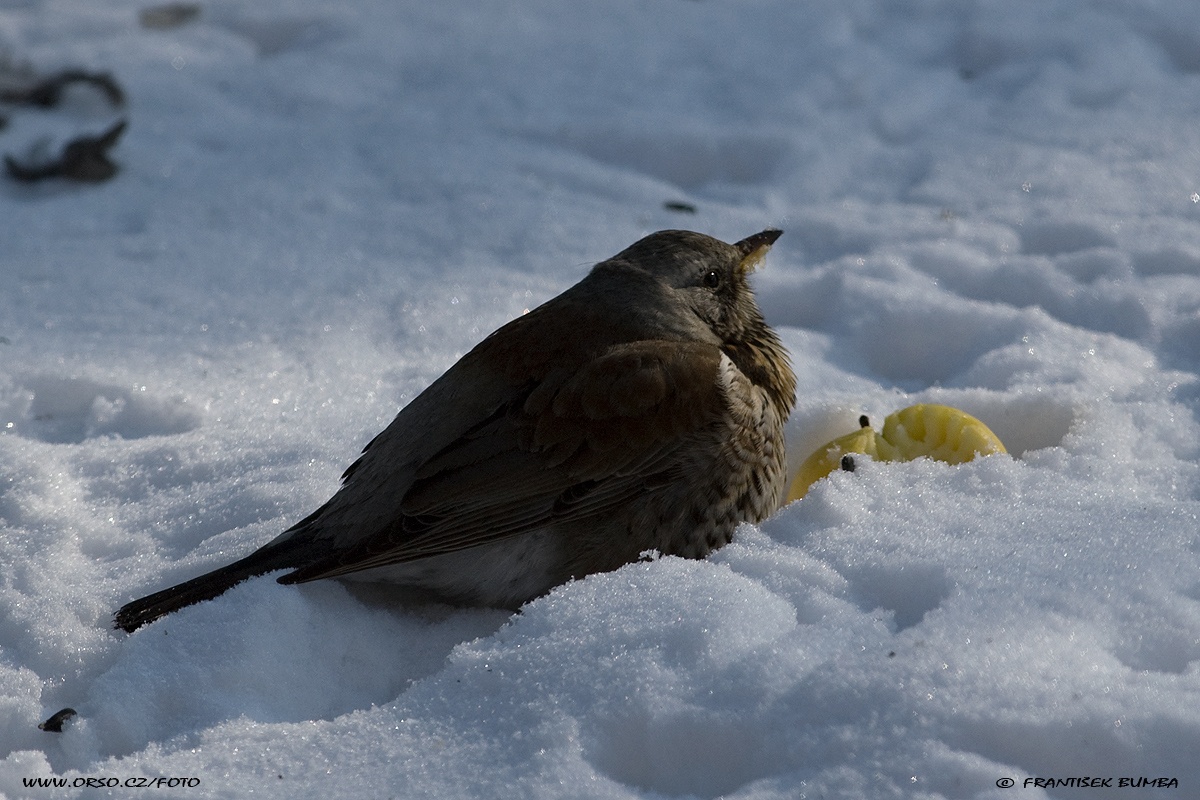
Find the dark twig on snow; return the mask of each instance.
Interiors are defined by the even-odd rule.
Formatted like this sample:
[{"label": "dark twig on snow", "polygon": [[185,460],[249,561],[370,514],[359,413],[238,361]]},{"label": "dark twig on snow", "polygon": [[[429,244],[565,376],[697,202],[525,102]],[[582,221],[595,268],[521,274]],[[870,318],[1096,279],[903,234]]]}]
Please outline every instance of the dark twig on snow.
[{"label": "dark twig on snow", "polygon": [[43,722],[38,725],[38,728],[44,731],[58,733],[62,732],[64,723],[77,714],[74,709],[68,707],[59,711]]},{"label": "dark twig on snow", "polygon": [[99,136],[83,136],[68,142],[58,160],[40,164],[21,164],[7,154],[4,160],[10,177],[23,182],[35,182],[49,178],[58,177],[81,182],[102,182],[114,176],[119,166],[108,157],[108,152],[115,144],[127,126],[127,121],[123,119]]},{"label": "dark twig on snow", "polygon": [[59,105],[64,91],[71,84],[81,83],[90,85],[100,90],[114,107],[123,106],[125,99],[124,91],[109,73],[93,73],[76,69],[69,69],[47,77],[26,86],[0,89],[0,102],[49,108]]}]

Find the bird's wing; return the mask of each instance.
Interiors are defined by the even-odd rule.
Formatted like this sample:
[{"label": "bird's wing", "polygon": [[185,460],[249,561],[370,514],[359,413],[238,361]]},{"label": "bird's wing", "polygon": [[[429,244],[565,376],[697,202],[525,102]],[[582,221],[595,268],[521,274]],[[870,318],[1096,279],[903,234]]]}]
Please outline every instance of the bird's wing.
[{"label": "bird's wing", "polygon": [[[721,355],[715,345],[664,341],[644,341],[616,346],[573,371],[553,370],[420,464],[389,519],[374,532],[343,548],[333,547],[331,554],[288,575],[287,582],[314,580],[450,552],[492,542],[553,524],[606,514],[642,494],[663,487],[690,466],[683,457],[689,437],[721,422],[725,401],[717,378]],[[321,525],[319,511],[310,524]]]}]

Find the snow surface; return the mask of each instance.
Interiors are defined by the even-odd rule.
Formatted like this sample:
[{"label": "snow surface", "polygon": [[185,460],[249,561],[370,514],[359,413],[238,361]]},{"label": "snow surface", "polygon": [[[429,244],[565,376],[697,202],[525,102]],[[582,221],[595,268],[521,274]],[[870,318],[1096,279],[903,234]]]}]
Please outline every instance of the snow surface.
[{"label": "snow surface", "polygon": [[[8,67],[109,69],[129,93],[128,108],[114,111],[89,87],[74,87],[55,111],[5,107],[0,151],[22,156],[128,117],[117,179],[99,186],[0,182],[0,792],[9,797],[842,798],[1200,797],[1200,6],[1191,0],[920,0],[493,2],[212,0],[190,24],[148,30],[130,0],[0,0],[0,50]],[[820,443],[916,401],[948,402],[985,420],[1013,452],[954,467],[925,461],[840,472],[705,562],[663,558],[563,586],[517,613],[399,605],[385,593],[328,582],[285,588],[264,577],[128,636],[109,629],[111,611],[130,599],[235,559],[309,512],[336,488],[340,472],[395,412],[490,330],[571,285],[593,264],[653,230],[683,226],[733,240],[770,226],[786,230],[756,279],[763,309],[791,349],[801,387],[787,442],[793,466]],[[198,778],[190,788],[78,788],[88,779]],[[1026,778],[1112,777],[1113,788],[1026,787]],[[1121,777],[1176,779],[1179,788],[1117,789]],[[36,725],[66,705],[80,712],[56,735]],[[26,779],[58,776],[68,788],[29,788]]]}]

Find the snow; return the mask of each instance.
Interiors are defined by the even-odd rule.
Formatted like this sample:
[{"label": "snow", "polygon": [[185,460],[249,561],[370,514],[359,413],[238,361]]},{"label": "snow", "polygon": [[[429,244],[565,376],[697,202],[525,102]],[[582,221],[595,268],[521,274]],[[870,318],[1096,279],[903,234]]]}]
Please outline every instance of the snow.
[{"label": "snow", "polygon": [[[0,183],[0,791],[12,798],[103,797],[953,798],[1184,797],[1200,794],[1200,192],[1200,7],[1188,0],[1011,3],[988,0],[815,0],[433,3],[204,0],[198,18],[164,30],[138,24],[144,1],[12,0],[0,3],[3,68],[110,70],[129,96],[122,110],[80,85],[53,111],[5,106],[0,151],[24,158],[128,118],[110,183]],[[228,562],[262,544],[325,500],[360,449],[405,404],[488,332],[574,283],[593,265],[653,230],[682,226],[733,241],[772,225],[786,231],[755,278],[763,311],[791,349],[801,389],[787,440],[793,469],[819,444],[915,402],[949,403],[983,419],[1011,451],[956,467],[924,460],[837,473],[706,561],[660,558],[563,586],[517,613],[405,605],[380,589],[326,582],[286,588],[264,577],[128,635],[110,630],[110,614],[126,601]],[[58,734],[36,726],[66,706],[79,711]],[[1112,789],[1026,782],[1111,777]],[[194,778],[140,792],[121,785],[142,778]],[[1121,778],[1176,780],[1122,791]],[[63,778],[64,788],[30,787],[37,778]]]}]

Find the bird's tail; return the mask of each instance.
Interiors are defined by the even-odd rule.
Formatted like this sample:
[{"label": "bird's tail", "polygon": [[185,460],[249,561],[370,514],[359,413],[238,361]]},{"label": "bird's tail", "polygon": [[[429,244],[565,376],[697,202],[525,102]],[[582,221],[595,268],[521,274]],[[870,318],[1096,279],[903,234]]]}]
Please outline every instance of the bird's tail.
[{"label": "bird's tail", "polygon": [[244,580],[276,570],[295,566],[294,555],[288,548],[275,549],[268,546],[236,562],[182,583],[162,590],[126,604],[114,614],[114,628],[132,632],[138,628],[181,608],[217,597]]}]

